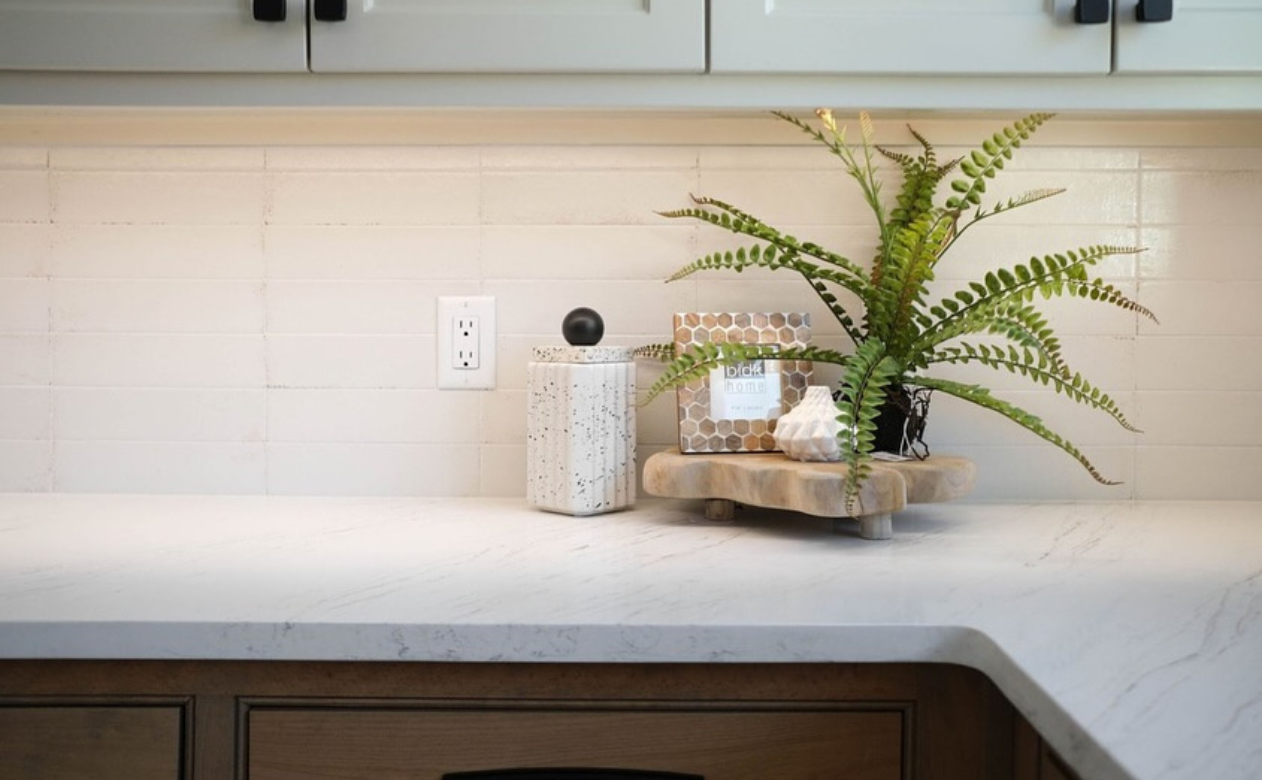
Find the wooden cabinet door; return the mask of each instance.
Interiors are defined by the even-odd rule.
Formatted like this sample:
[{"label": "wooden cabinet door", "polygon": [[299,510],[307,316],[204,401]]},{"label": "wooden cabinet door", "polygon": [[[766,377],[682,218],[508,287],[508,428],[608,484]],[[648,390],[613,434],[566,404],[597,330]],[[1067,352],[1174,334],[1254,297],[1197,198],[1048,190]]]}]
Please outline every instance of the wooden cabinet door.
[{"label": "wooden cabinet door", "polygon": [[9,780],[179,780],[184,776],[181,766],[181,712],[179,707],[149,706],[22,706],[0,706],[0,779]]},{"label": "wooden cabinet door", "polygon": [[1176,74],[1207,73],[1262,73],[1262,0],[1180,0],[1174,3],[1172,19],[1164,22],[1139,22],[1136,17],[1137,0],[1117,0],[1115,9],[1116,25],[1116,72],[1121,73],[1153,73]]},{"label": "wooden cabinet door", "polygon": [[926,75],[1103,74],[1110,72],[1111,29],[1108,24],[1081,25],[1073,23],[1073,0],[961,0],[949,3],[933,0],[723,0],[711,6],[711,70],[715,73],[922,74]]},{"label": "wooden cabinet door", "polygon": [[282,22],[255,21],[250,0],[41,0],[0,0],[0,70],[45,70],[183,72],[273,72],[306,70],[305,0],[286,0],[287,18]]},{"label": "wooden cabinet door", "polygon": [[705,0],[422,0],[375,0],[371,2],[350,2],[345,21],[311,21],[311,69],[316,72],[545,73],[574,72],[703,72],[705,68]]},{"label": "wooden cabinet door", "polygon": [[903,740],[904,714],[901,710],[826,710],[797,707],[775,711],[689,706],[676,703],[657,709],[566,709],[561,707],[488,709],[409,709],[401,710],[330,708],[252,710],[248,719],[248,780],[306,780],[317,775],[324,780],[440,780],[445,773],[528,768],[609,768],[666,771],[703,775],[708,780],[900,780],[905,777]]}]

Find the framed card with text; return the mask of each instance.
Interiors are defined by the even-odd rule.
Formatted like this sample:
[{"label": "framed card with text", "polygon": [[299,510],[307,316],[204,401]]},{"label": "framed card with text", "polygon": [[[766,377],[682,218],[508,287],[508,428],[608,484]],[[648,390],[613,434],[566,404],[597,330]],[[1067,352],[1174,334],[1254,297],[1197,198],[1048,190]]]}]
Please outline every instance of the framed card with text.
[{"label": "framed card with text", "polygon": [[[686,453],[766,452],[776,450],[773,434],[776,419],[800,401],[810,383],[812,367],[808,361],[757,360],[713,369],[708,376],[681,386],[677,389],[680,451]],[[693,346],[706,343],[731,343],[768,344],[783,347],[807,347],[810,339],[810,314],[798,313],[677,313],[674,318],[674,341],[677,355]]]}]

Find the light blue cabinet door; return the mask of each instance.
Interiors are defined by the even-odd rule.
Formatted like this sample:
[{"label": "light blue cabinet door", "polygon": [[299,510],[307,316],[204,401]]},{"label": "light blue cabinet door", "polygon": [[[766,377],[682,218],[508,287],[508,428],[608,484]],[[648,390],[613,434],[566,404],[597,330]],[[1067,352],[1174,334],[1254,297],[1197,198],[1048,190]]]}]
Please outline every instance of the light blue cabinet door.
[{"label": "light blue cabinet door", "polygon": [[311,21],[311,70],[316,72],[555,73],[703,72],[705,68],[705,0],[351,0],[345,21]]},{"label": "light blue cabinet door", "polygon": [[147,72],[273,72],[306,70],[305,0],[286,0],[286,22],[256,22],[251,0],[0,0],[0,70],[138,71]]},{"label": "light blue cabinet door", "polygon": [[1116,72],[1121,73],[1154,73],[1177,74],[1214,73],[1262,73],[1262,0],[1175,0],[1171,20],[1162,22],[1138,22],[1136,15],[1137,0],[1118,0],[1116,4]]},{"label": "light blue cabinet door", "polygon": [[711,69],[713,73],[948,74],[1102,74],[1109,73],[1111,28],[1108,24],[1076,25],[1072,0],[785,0],[714,0],[711,5]]}]

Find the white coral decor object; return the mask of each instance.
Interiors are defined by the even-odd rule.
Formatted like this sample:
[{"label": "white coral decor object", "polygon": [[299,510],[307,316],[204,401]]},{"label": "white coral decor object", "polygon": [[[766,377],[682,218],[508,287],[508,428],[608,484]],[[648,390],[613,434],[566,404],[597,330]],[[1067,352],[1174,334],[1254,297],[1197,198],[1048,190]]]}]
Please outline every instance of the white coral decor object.
[{"label": "white coral decor object", "polygon": [[800,461],[836,461],[840,459],[840,446],[838,436],[842,426],[836,419],[838,412],[828,387],[816,385],[808,387],[804,398],[797,406],[777,420],[774,435],[777,446],[789,458]]}]

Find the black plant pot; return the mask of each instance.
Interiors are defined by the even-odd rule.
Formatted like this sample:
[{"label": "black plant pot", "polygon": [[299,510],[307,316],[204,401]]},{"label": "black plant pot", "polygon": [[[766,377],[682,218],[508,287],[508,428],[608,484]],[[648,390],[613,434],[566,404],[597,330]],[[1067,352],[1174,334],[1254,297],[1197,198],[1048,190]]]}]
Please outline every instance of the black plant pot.
[{"label": "black plant pot", "polygon": [[929,391],[923,388],[911,391],[901,385],[886,389],[887,398],[877,417],[874,450],[922,458],[929,453],[922,439],[927,418]]}]

